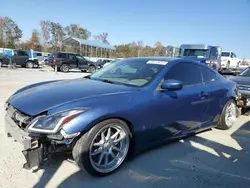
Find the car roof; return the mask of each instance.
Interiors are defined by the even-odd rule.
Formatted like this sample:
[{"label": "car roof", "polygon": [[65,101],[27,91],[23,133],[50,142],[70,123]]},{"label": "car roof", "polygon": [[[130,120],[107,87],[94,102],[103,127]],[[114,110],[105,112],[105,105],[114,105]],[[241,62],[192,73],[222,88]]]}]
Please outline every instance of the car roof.
[{"label": "car roof", "polygon": [[161,57],[155,56],[151,56],[153,57],[142,57],[126,58],[131,60],[135,59],[134,60],[138,59],[151,60],[166,61],[170,63],[171,62],[193,62],[200,63],[202,61],[208,59],[206,58],[202,58],[186,57],[169,57],[159,56]]}]

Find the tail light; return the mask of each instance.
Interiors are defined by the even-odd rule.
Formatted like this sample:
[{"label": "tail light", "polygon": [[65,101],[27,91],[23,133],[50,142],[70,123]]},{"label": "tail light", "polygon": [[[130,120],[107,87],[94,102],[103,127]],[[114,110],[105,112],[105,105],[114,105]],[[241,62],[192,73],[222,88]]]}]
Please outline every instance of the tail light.
[{"label": "tail light", "polygon": [[213,65],[215,64],[211,63],[208,65],[212,68],[215,66]]},{"label": "tail light", "polygon": [[55,57],[53,60],[54,64],[57,60]]}]

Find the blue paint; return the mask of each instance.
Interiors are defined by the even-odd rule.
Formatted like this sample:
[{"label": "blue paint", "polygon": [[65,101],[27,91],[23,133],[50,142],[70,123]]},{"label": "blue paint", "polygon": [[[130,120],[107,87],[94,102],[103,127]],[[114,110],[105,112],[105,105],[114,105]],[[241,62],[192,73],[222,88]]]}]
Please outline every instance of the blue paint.
[{"label": "blue paint", "polygon": [[[236,98],[236,83],[224,78],[217,72],[200,63],[200,59],[190,58],[165,58],[147,57],[122,60],[116,63],[125,63],[129,61],[144,61],[146,62],[150,60],[157,61],[166,61],[167,65],[163,65],[162,69],[148,85],[138,87],[108,83],[96,80],[92,80],[100,73],[98,72],[91,77],[92,79],[86,79],[58,80],[34,84],[19,90],[7,101],[12,105],[24,113],[32,116],[36,116],[44,112],[52,114],[62,111],[81,108],[87,110],[63,126],[66,133],[71,134],[79,132],[86,132],[97,123],[110,118],[119,118],[125,120],[130,124],[135,143],[140,149],[144,149],[153,143],[187,135],[193,132],[215,126],[218,121],[218,117],[221,113],[224,106],[229,99]],[[196,85],[180,88],[174,87],[181,83],[173,80],[165,83],[165,87],[173,87],[172,90],[163,90],[159,87],[164,77],[172,68],[181,63],[188,63],[211,71],[216,75],[217,81],[209,83],[202,82]],[[201,73],[201,80],[205,79]],[[108,70],[110,68],[103,68]]]}]

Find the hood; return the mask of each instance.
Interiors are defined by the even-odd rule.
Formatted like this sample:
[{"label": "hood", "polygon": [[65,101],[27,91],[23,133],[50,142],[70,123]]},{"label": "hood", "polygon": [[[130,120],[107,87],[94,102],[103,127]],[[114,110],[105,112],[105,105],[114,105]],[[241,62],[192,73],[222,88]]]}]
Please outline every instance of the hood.
[{"label": "hood", "polygon": [[250,77],[241,76],[237,76],[230,79],[240,85],[250,85]]},{"label": "hood", "polygon": [[13,106],[22,112],[28,115],[32,116],[37,115],[54,107],[70,102],[78,100],[82,100],[93,97],[97,97],[114,94],[125,93],[137,90],[135,88],[122,85],[118,85],[87,79],[76,79],[74,80],[60,81],[48,83],[30,88],[22,91],[14,95],[10,98],[8,102]]}]

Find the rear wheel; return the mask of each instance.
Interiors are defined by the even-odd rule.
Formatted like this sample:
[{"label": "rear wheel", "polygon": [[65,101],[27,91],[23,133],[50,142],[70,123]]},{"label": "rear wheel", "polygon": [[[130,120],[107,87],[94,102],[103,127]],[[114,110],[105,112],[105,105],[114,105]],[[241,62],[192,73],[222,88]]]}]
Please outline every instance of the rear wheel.
[{"label": "rear wheel", "polygon": [[130,147],[130,137],[131,135],[128,127],[125,122],[118,119],[109,119],[97,124],[77,141],[74,147],[72,152],[74,159],[80,168],[85,171],[94,176],[102,176],[107,175],[112,173],[120,167],[126,158],[128,154]]},{"label": "rear wheel", "polygon": [[68,72],[69,70],[69,66],[66,64],[62,64],[60,68],[60,71],[63,72]]},{"label": "rear wheel", "polygon": [[33,68],[34,66],[33,62],[31,61],[26,62],[26,66],[25,64],[26,68]]},{"label": "rear wheel", "polygon": [[217,128],[225,130],[230,129],[235,123],[237,119],[237,108],[236,104],[234,100],[229,100],[225,105],[223,109],[222,113],[220,117],[220,120],[217,126]]}]

